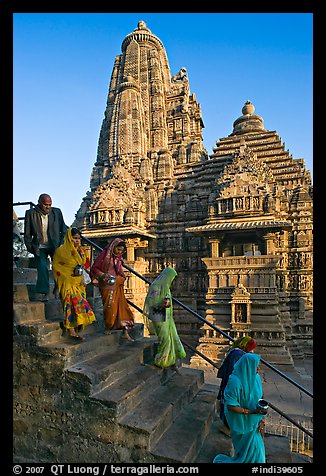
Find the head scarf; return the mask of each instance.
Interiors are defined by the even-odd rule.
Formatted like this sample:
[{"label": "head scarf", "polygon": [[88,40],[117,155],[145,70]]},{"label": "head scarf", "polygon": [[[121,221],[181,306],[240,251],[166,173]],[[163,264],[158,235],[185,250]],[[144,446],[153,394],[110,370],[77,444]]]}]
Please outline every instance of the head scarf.
[{"label": "head scarf", "polygon": [[231,346],[231,348],[238,348],[247,352],[251,352],[257,345],[256,341],[251,337],[249,336],[239,337],[236,341],[235,340]]},{"label": "head scarf", "polygon": [[82,275],[78,279],[73,276],[75,265],[84,265],[86,262],[87,256],[85,248],[81,247],[78,250],[74,245],[71,232],[72,228],[71,227],[66,230],[63,244],[56,249],[53,259],[53,265],[54,277],[58,284],[59,292],[62,286],[77,285],[82,284]]},{"label": "head scarf", "polygon": [[122,257],[115,255],[113,251],[115,247],[126,242],[120,238],[114,238],[110,243],[105,246],[103,250],[94,262],[93,266],[101,270],[105,273],[107,273],[110,267],[110,263],[115,267],[116,275],[120,275],[125,276],[122,267],[123,261]]},{"label": "head scarf", "polygon": [[258,423],[265,416],[262,414],[253,414],[245,415],[233,412],[228,409],[228,405],[235,406],[239,406],[253,410],[257,408],[258,401],[263,395],[262,383],[260,375],[257,371],[260,360],[260,356],[249,352],[244,354],[235,364],[232,374],[230,376],[224,392],[225,408],[225,413],[232,433],[235,432],[239,434],[246,434],[251,431],[256,430]]},{"label": "head scarf", "polygon": [[[242,356],[236,363],[233,370],[232,374],[240,380],[242,387],[243,397],[246,401],[250,401],[256,385],[257,375],[257,370],[260,360],[260,356],[257,354],[247,353]],[[261,398],[260,394],[257,396],[255,396],[255,406],[257,403],[259,398]]]},{"label": "head scarf", "polygon": [[[163,300],[167,297],[172,300],[171,292],[170,287],[174,279],[177,275],[177,273],[174,269],[170,267],[166,267],[159,275],[151,284],[148,290],[144,305],[144,315],[148,317],[151,308],[160,306]],[[172,310],[172,301],[171,306],[168,310]]]}]

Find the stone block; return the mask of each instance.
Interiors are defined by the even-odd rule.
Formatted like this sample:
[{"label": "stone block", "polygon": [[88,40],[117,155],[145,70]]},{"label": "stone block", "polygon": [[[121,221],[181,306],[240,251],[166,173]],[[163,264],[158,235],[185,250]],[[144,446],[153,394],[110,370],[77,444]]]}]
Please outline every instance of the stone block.
[{"label": "stone block", "polygon": [[15,284],[13,287],[13,302],[16,303],[29,302],[29,297],[28,290],[26,285],[21,285]]},{"label": "stone block", "polygon": [[40,302],[28,302],[30,303],[15,302],[13,306],[13,310],[14,322],[19,323],[29,322],[39,320],[44,320],[44,303]]},{"label": "stone block", "polygon": [[32,268],[22,268],[16,267],[18,268],[13,268],[13,283],[18,284],[34,284],[36,283],[37,275],[37,270]]}]

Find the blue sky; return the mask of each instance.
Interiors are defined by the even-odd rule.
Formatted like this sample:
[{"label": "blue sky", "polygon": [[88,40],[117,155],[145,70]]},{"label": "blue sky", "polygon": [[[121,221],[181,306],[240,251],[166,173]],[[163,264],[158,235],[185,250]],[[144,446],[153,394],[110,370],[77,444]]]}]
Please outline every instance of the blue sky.
[{"label": "blue sky", "polygon": [[[204,145],[210,155],[217,140],[230,134],[246,100],[251,100],[255,107],[255,113],[263,117],[265,128],[277,132],[295,159],[304,158],[307,169],[313,171],[313,13],[134,13],[14,13],[13,18],[13,81],[14,94],[13,115],[13,201],[36,201],[40,193],[50,193],[54,205],[62,209],[66,223],[71,225],[82,200],[89,188],[90,176],[96,159],[99,134],[105,110],[108,90],[115,56],[121,53],[121,44],[126,35],[135,29],[139,20],[145,21],[148,28],[164,43],[172,75],[182,67],[187,67],[191,91],[200,103],[205,127],[203,131]],[[16,207],[18,215],[24,215],[25,207]]]}]

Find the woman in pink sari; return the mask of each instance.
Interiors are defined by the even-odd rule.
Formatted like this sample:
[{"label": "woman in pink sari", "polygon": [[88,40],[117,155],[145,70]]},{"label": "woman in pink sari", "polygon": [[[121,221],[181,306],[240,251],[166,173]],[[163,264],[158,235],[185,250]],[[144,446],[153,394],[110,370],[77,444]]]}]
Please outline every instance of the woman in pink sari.
[{"label": "woman in pink sari", "polygon": [[[101,295],[103,306],[103,310],[105,325],[105,332],[109,334],[114,329],[123,329],[123,337],[131,341],[133,340],[128,333],[128,329],[134,326],[134,317],[125,297],[124,290],[125,275],[122,267],[123,261],[122,256],[126,249],[125,242],[120,238],[116,238],[105,247],[96,259],[91,268],[90,273],[94,284],[98,285]],[[113,285],[110,281],[111,276],[115,276],[115,282]]]}]

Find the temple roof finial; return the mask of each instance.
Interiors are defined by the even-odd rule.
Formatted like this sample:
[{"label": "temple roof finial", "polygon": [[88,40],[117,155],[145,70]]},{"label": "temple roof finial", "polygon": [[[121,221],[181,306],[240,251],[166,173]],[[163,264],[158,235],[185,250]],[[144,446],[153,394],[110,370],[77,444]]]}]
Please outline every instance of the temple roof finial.
[{"label": "temple roof finial", "polygon": [[245,115],[250,114],[250,115],[254,113],[255,109],[255,108],[251,101],[249,100],[247,100],[244,105],[242,109],[242,114]]},{"label": "temple roof finial", "polygon": [[142,20],[141,19],[138,23],[137,28],[139,30],[145,30],[149,31],[149,29],[147,27],[146,23]]}]

